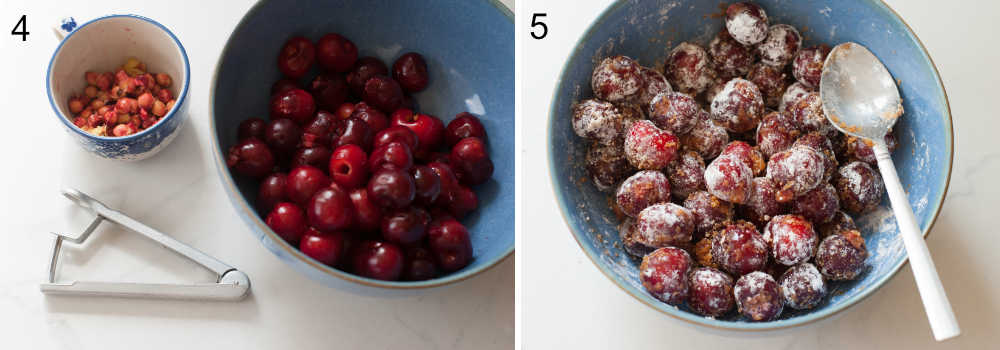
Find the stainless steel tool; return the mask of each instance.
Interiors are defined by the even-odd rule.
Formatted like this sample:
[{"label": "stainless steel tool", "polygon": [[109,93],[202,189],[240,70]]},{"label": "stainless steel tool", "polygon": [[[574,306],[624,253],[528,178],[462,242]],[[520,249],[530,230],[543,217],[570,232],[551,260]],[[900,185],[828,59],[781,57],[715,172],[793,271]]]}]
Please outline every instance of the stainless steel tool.
[{"label": "stainless steel tool", "polygon": [[[53,232],[55,236],[47,282],[39,284],[42,293],[64,295],[175,299],[198,300],[235,301],[245,298],[250,289],[250,281],[246,274],[198,250],[178,241],[115,210],[109,208],[99,201],[75,189],[63,189],[62,194],[78,205],[94,214],[95,218],[82,234],[75,236]],[[56,269],[59,253],[64,240],[81,245],[103,221],[108,221],[121,225],[162,245],[214,272],[219,277],[215,283],[174,284],[82,281],[56,282]]]}]

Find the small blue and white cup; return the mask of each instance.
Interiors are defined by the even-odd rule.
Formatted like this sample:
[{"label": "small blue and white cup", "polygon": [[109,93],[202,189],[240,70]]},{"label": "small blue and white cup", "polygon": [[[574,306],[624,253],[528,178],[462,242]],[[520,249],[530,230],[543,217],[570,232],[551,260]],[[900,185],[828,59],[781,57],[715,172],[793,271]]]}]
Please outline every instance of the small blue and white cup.
[{"label": "small blue and white cup", "polygon": [[[85,149],[102,157],[119,160],[141,160],[154,155],[164,148],[175,138],[187,117],[187,100],[190,81],[190,65],[183,45],[169,29],[154,20],[136,15],[107,15],[76,26],[72,19],[64,20],[56,30],[56,34],[63,38],[53,54],[47,70],[46,84],[49,101],[56,115],[66,128],[68,133]],[[174,80],[168,88],[176,100],[174,107],[158,122],[149,128],[125,137],[112,137],[96,136],[78,128],[73,123],[73,115],[69,112],[68,99],[75,94],[81,94],[86,86],[85,73],[89,71],[100,72],[114,71],[130,57],[138,58],[152,72],[169,74]]]}]

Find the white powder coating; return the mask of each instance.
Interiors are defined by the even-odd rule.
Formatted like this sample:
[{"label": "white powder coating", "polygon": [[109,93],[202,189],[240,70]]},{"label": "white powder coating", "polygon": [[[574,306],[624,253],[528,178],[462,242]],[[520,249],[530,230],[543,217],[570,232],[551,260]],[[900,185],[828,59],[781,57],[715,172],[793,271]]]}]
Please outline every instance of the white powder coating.
[{"label": "white powder coating", "polygon": [[[761,92],[753,82],[740,78],[734,78],[726,83],[721,91],[714,96],[711,102],[710,109],[712,119],[722,124],[728,131],[741,132],[747,131],[746,126],[756,127],[755,119],[759,119],[764,111],[764,101]],[[747,99],[750,103],[744,103]]]},{"label": "white powder coating", "polygon": [[641,211],[636,221],[637,231],[636,240],[648,246],[657,247],[689,242],[693,234],[694,228],[694,214],[689,210],[679,205],[670,202],[651,205]]},{"label": "white powder coating", "polygon": [[[777,24],[772,26],[768,29],[767,38],[756,47],[762,63],[774,66],[782,67],[789,63],[798,51],[801,46],[801,36],[795,28],[786,24]],[[789,44],[786,37],[790,35],[794,36],[796,40]]]},{"label": "white powder coating", "polygon": [[[780,277],[779,285],[787,305],[795,309],[805,309],[813,307],[820,301],[811,299],[803,300],[798,296],[799,292],[807,293],[821,297],[826,295],[827,289],[824,281],[822,275],[815,266],[809,263],[804,263],[791,268]],[[799,304],[800,301],[808,303],[806,304]]]},{"label": "white powder coating", "polygon": [[787,186],[797,195],[804,194],[819,185],[822,180],[824,172],[824,161],[822,156],[812,148],[805,145],[800,144],[793,146],[787,150],[775,154],[767,164],[766,175],[778,182],[780,188]]},{"label": "white powder coating", "polygon": [[804,96],[813,91],[800,82],[795,82],[788,87],[785,91],[779,104],[779,112],[785,113],[784,112],[789,109],[787,108],[797,102]]},{"label": "white powder coating", "polygon": [[690,257],[684,250],[672,247],[664,247],[656,250],[644,256],[640,265],[640,279],[644,288],[653,296],[667,303],[675,305],[683,302],[688,292],[688,274],[691,262]]},{"label": "white powder coating", "polygon": [[[637,172],[625,180],[621,184],[616,192],[617,203],[622,212],[630,216],[638,214],[641,210],[650,205],[660,202],[670,201],[669,182],[667,177],[659,171],[653,170],[643,170]],[[625,201],[627,193],[640,192],[649,202],[641,203],[634,203]],[[632,206],[640,206],[633,209]]]},{"label": "white powder coating", "polygon": [[810,226],[809,231],[805,237],[797,235],[789,225],[794,223],[800,220],[805,221],[805,219],[791,215],[780,215],[773,218],[765,227],[764,236],[764,240],[770,244],[775,261],[787,266],[791,266],[806,261],[813,256],[814,250],[817,245],[817,236]]},{"label": "white powder coating", "polygon": [[723,127],[711,120],[707,112],[702,111],[698,121],[689,133],[683,136],[683,143],[685,148],[698,152],[704,160],[710,160],[717,157],[722,151],[725,145],[729,143],[729,135]]},{"label": "white powder coating", "polygon": [[709,269],[698,269],[693,272],[690,277],[692,281],[701,281],[702,283],[712,287],[721,287],[725,284],[729,282],[726,275],[722,272]]},{"label": "white powder coating", "polygon": [[[690,283],[692,286],[697,285],[705,285],[712,289],[706,294],[702,294],[699,298],[707,300],[707,306],[713,310],[717,310],[724,307],[731,307],[731,301],[728,294],[718,295],[717,292],[732,284],[732,279],[722,272],[711,268],[702,267],[694,270],[690,276]],[[696,293],[697,289],[692,289],[691,293]],[[689,306],[693,306],[689,300]]]},{"label": "white powder coating", "polygon": [[624,146],[624,150],[627,160],[635,167],[641,169],[661,169],[667,166],[669,162],[673,160],[676,155],[676,151],[679,146],[676,138],[672,134],[657,127],[649,120],[639,120],[632,124],[625,139]]},{"label": "white powder coating", "polygon": [[737,41],[744,45],[754,45],[764,40],[767,35],[768,21],[766,13],[762,11],[760,13],[763,17],[763,19],[756,18],[746,11],[740,11],[734,16],[726,18],[726,28],[730,35]]},{"label": "white powder coating", "polygon": [[[621,102],[636,97],[642,85],[642,79],[639,73],[639,66],[633,59],[623,56],[615,56],[606,58],[595,68],[592,74],[591,84],[593,92],[597,97],[610,102]],[[614,87],[609,89],[603,87]]]},{"label": "white powder coating", "polygon": [[759,293],[764,289],[766,284],[771,283],[776,283],[773,278],[773,277],[768,274],[761,271],[753,271],[739,278],[734,288],[734,293],[737,298],[738,303],[739,301],[739,295],[754,295]]},{"label": "white powder coating", "polygon": [[623,130],[623,117],[617,108],[612,103],[591,99],[587,99],[573,106],[573,114],[572,123],[574,131],[578,136],[589,139],[592,139],[604,144],[611,144],[620,136]]},{"label": "white powder coating", "polygon": [[[664,72],[671,76],[673,87],[679,91],[695,95],[703,91],[712,83],[714,75],[714,70],[708,65],[709,59],[707,52],[699,45],[688,42],[682,42],[672,49],[668,56],[668,66],[669,72]],[[697,61],[693,68],[683,67],[675,67],[672,63],[677,61],[676,58],[680,53],[696,57]]]},{"label": "white powder coating", "polygon": [[753,176],[752,171],[749,166],[732,155],[725,155],[719,157],[714,160],[706,167],[705,174],[705,184],[708,192],[717,197],[728,202],[742,204],[746,202],[752,187]]},{"label": "white powder coating", "polygon": [[[867,163],[859,161],[855,161],[844,166],[838,171],[842,182],[846,184],[848,190],[855,195],[860,203],[871,203],[880,201],[885,190],[884,183],[879,173],[875,171]],[[866,174],[873,181],[865,181]]]},{"label": "white powder coating", "polygon": [[640,75],[643,80],[643,86],[640,92],[639,101],[638,101],[642,107],[648,107],[652,100],[659,94],[664,93],[673,92],[672,88],[666,78],[659,72],[653,69],[645,67],[640,67]]}]

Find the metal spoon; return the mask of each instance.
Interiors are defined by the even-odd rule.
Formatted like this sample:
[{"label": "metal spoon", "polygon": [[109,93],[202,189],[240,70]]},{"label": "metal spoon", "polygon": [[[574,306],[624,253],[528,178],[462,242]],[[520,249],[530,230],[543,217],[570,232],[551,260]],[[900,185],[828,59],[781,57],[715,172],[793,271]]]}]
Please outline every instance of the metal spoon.
[{"label": "metal spoon", "polygon": [[899,178],[883,138],[903,113],[900,95],[894,80],[884,65],[867,49],[859,44],[849,42],[835,46],[824,63],[819,90],[825,115],[836,128],[873,145],[874,153],[889,196],[901,236],[909,257],[911,268],[935,338],[940,341],[960,335],[960,329]]}]

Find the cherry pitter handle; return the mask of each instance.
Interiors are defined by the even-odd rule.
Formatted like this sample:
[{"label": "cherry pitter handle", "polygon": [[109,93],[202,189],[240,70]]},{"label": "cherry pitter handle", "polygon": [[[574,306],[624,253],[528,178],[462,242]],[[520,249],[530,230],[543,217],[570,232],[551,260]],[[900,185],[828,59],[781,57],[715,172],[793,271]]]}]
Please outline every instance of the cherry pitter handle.
[{"label": "cherry pitter handle", "polygon": [[[227,264],[194,248],[172,238],[118,211],[108,207],[93,197],[74,189],[63,189],[62,194],[80,207],[96,216],[82,233],[75,235],[52,232],[55,236],[53,246],[47,281],[40,284],[40,289],[44,294],[62,295],[169,299],[220,301],[237,301],[242,299],[250,292],[250,281],[246,274]],[[163,283],[133,283],[123,282],[77,281],[56,282],[56,270],[59,253],[64,241],[76,244],[83,244],[100,224],[105,221],[120,225],[133,232],[148,238],[215,273],[218,279],[213,283],[173,284]]]}]

